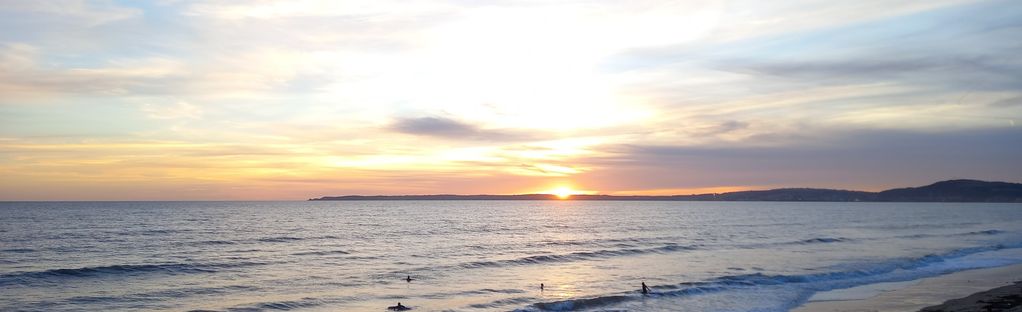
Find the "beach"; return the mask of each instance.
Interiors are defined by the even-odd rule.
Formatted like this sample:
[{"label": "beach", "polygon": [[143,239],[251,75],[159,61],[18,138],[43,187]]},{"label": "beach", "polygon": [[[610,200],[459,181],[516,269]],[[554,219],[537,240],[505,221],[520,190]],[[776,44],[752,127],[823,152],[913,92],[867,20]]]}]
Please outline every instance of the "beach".
[{"label": "beach", "polygon": [[[894,312],[909,311],[944,312],[987,311],[985,307],[1005,296],[1015,295],[1016,300],[1022,292],[1022,285],[1015,283],[1022,280],[1022,264],[1009,266],[965,271],[901,283],[892,289],[885,287],[890,285],[876,284],[818,293],[806,304],[792,311],[795,312],[840,312],[863,311]],[[992,311],[1022,311],[1022,308],[1015,307],[1011,309],[992,309]]]}]

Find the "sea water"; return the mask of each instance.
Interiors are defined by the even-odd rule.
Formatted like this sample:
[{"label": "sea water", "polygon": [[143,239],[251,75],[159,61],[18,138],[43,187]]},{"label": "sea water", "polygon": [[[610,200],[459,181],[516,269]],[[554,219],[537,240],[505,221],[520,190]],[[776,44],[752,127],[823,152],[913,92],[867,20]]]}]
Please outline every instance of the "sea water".
[{"label": "sea water", "polygon": [[[905,203],[533,201],[320,201],[316,202],[56,202],[0,203],[0,310],[5,311],[275,311],[382,311],[398,302],[417,311],[786,311],[803,303],[816,292],[876,283],[906,281],[964,270],[1022,263],[1022,204]],[[653,289],[645,296],[638,291],[643,281]]]}]

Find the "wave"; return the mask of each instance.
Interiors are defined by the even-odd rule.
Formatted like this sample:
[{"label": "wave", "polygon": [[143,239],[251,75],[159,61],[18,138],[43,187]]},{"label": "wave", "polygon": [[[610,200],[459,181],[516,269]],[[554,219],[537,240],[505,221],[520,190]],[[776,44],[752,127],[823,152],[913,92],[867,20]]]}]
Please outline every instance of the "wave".
[{"label": "wave", "polygon": [[866,238],[827,237],[816,237],[803,240],[777,243],[759,244],[753,244],[739,247],[742,248],[760,248],[769,245],[775,246],[784,245],[798,245],[821,244],[845,242],[866,241],[880,240],[892,238],[900,239],[911,238],[951,237],[970,236],[978,236],[999,235],[1007,232],[1001,230],[991,229],[992,230],[973,231],[969,232],[945,234],[919,234],[900,236],[888,237]]},{"label": "wave", "polygon": [[966,235],[995,235],[1005,233],[1005,231],[993,229],[991,230],[978,231],[963,233]]},{"label": "wave", "polygon": [[618,256],[624,256],[657,253],[665,253],[681,251],[694,250],[698,248],[694,246],[686,246],[671,244],[660,247],[643,249],[610,249],[562,254],[529,256],[515,259],[490,261],[481,261],[466,263],[458,266],[462,268],[499,267],[521,265],[539,264],[557,262],[564,262],[584,260],[600,259]]},{"label": "wave", "polygon": [[971,236],[984,236],[997,235],[1002,234],[1007,232],[995,229],[990,230],[974,231],[969,232],[946,234],[919,234],[900,236],[896,236],[896,238],[919,238],[942,237],[948,237]]},{"label": "wave", "polygon": [[[514,266],[533,265],[552,263],[605,259],[614,257],[640,255],[647,254],[663,254],[684,251],[696,250],[701,246],[697,245],[688,246],[673,244],[668,244],[660,247],[640,249],[638,248],[616,249],[608,249],[560,254],[555,254],[528,256],[514,259],[468,262],[459,264],[432,267],[421,267],[407,270],[393,271],[392,274],[403,275],[409,272],[424,271],[433,271],[448,268],[468,269],[487,268],[494,268]],[[355,259],[361,257],[349,257],[345,259]]]},{"label": "wave", "polygon": [[[841,270],[809,274],[796,274],[792,275],[755,273],[723,276],[700,282],[689,282],[672,285],[652,285],[653,292],[649,296],[658,297],[680,297],[732,290],[753,289],[760,287],[793,287],[806,293],[804,300],[815,292],[887,281],[902,281],[943,274],[969,269],[994,266],[989,264],[962,264],[943,266],[937,265],[948,261],[983,252],[1012,248],[1022,248],[1022,244],[1012,245],[997,245],[962,248],[939,254],[931,254],[919,257],[894,260],[860,266],[856,269]],[[616,304],[639,299],[644,297],[637,292],[618,293],[595,297],[536,303],[520,311],[572,311]],[[1006,265],[1011,263],[1000,263]]]},{"label": "wave", "polygon": [[0,285],[55,281],[71,278],[87,278],[132,275],[152,273],[158,273],[174,275],[181,274],[212,273],[225,269],[232,268],[259,265],[264,263],[246,262],[242,263],[204,264],[185,264],[179,263],[157,264],[113,265],[105,266],[96,266],[76,268],[64,268],[35,271],[19,272],[4,274],[0,274]]},{"label": "wave", "polygon": [[[285,310],[283,311],[306,309],[317,307],[327,304],[329,300],[318,298],[307,297],[295,300],[288,300],[264,302],[226,308],[224,311],[250,312],[254,311],[273,310]],[[193,310],[188,312],[199,311],[211,311],[209,310]]]},{"label": "wave", "polygon": [[690,282],[677,285],[663,285],[651,286],[652,292],[647,295],[641,295],[638,290],[632,292],[593,297],[547,302],[534,303],[528,308],[514,310],[517,311],[571,311],[589,309],[610,305],[617,304],[639,299],[645,297],[662,297],[666,296],[675,297],[698,295],[733,289],[726,286],[715,284],[711,282]]},{"label": "wave", "polygon": [[148,236],[163,235],[180,233],[185,231],[180,230],[170,229],[148,229],[144,230],[135,232],[122,232],[121,235],[128,235],[132,236],[139,235]]},{"label": "wave", "polygon": [[536,246],[610,246],[629,245],[645,243],[652,241],[670,241],[682,239],[683,241],[687,237],[675,236],[665,236],[663,237],[646,237],[624,238],[597,239],[573,240],[567,240],[551,241],[535,243]]},{"label": "wave", "polygon": [[280,236],[278,237],[273,237],[263,238],[257,239],[257,241],[264,242],[287,242],[304,240],[306,238],[296,237],[284,236]]},{"label": "wave", "polygon": [[[262,309],[277,310],[292,310],[305,308],[309,308],[319,306],[323,304],[320,300],[312,298],[303,298],[300,300],[283,301],[271,302],[267,302],[256,305],[255,307]],[[228,311],[232,311],[229,308]]]},{"label": "wave", "polygon": [[452,298],[483,295],[500,294],[520,294],[528,292],[521,289],[499,289],[485,288],[483,289],[462,291],[453,293],[435,293],[418,295],[419,297],[433,299]]},{"label": "wave", "polygon": [[824,281],[843,280],[880,275],[898,271],[908,271],[923,268],[934,264],[983,252],[1022,247],[1022,245],[1009,246],[998,244],[997,245],[963,248],[954,250],[941,254],[930,254],[920,257],[894,260],[862,266],[858,269],[798,275],[773,275],[758,273],[719,277],[711,281],[717,284],[749,286],[801,283],[808,283]]},{"label": "wave", "polygon": [[210,240],[206,241],[197,242],[194,244],[201,245],[233,245],[238,243],[234,241],[218,240]]},{"label": "wave", "polygon": [[232,245],[256,242],[271,243],[282,243],[309,240],[332,239],[338,239],[341,237],[330,235],[325,236],[307,237],[284,236],[266,237],[254,239],[234,240],[208,240],[200,241],[182,242],[177,244],[194,246],[213,245]]},{"label": "wave", "polygon": [[213,295],[237,292],[250,292],[259,290],[260,288],[255,286],[239,285],[228,285],[230,286],[208,287],[200,287],[180,288],[144,293],[133,295],[139,297],[177,298],[201,295]]},{"label": "wave", "polygon": [[133,303],[148,301],[162,301],[171,298],[185,298],[195,296],[220,295],[235,292],[256,291],[259,287],[238,285],[214,287],[190,287],[161,290],[149,292],[134,293],[114,296],[76,296],[63,300],[68,304],[76,305],[98,303],[103,303],[107,304],[128,302]]},{"label": "wave", "polygon": [[309,240],[334,239],[338,239],[341,237],[330,235],[326,235],[324,236],[306,237],[284,236],[268,237],[256,239],[256,241],[263,242],[277,243],[286,242],[298,241]]},{"label": "wave", "polygon": [[[751,249],[772,248],[786,246],[808,245],[837,243],[858,241],[859,240],[869,240],[867,239],[857,239],[842,237],[814,237],[814,238],[792,241],[765,243],[756,243],[735,245],[729,248],[746,249]],[[720,246],[726,249],[730,247],[724,246]]]},{"label": "wave", "polygon": [[637,255],[649,253],[663,253],[682,250],[690,250],[710,248],[730,248],[747,249],[770,248],[781,246],[827,244],[907,238],[948,237],[985,235],[999,235],[1007,232],[1001,230],[991,229],[986,230],[947,234],[921,234],[906,236],[864,238],[830,237],[824,236],[792,241],[768,243],[758,243],[731,245],[698,244],[683,246],[668,242],[663,247],[643,249],[629,243],[646,243],[668,239],[676,239],[680,237],[634,238],[625,238],[594,240],[575,240],[555,241],[533,244],[533,246],[573,246],[586,245],[599,248],[611,248],[589,252],[580,252],[564,254],[530,256],[521,258],[506,260],[472,262],[463,264],[457,267],[466,268],[493,267],[575,261],[605,258],[616,256]]},{"label": "wave", "polygon": [[306,255],[330,255],[345,254],[349,254],[351,253],[346,251],[340,250],[324,250],[322,251],[310,251],[294,253],[291,255],[299,255],[297,256]]},{"label": "wave", "polygon": [[828,243],[843,242],[852,241],[853,239],[841,237],[836,238],[824,237],[814,238],[803,240],[795,243],[798,244],[807,244]]},{"label": "wave", "polygon": [[240,305],[224,308],[224,311],[250,312],[257,311],[266,311],[295,310],[322,309],[322,307],[340,303],[365,300],[365,297],[340,295],[342,296],[305,297],[295,299],[261,302]]},{"label": "wave", "polygon": [[7,253],[29,253],[37,251],[35,249],[25,248],[12,248],[10,249],[4,249],[0,250],[0,252]]},{"label": "wave", "polygon": [[501,299],[493,301],[487,303],[473,304],[468,305],[469,308],[480,309],[493,309],[509,305],[515,305],[530,302],[536,299],[535,297],[513,297],[511,298]]},{"label": "wave", "polygon": [[962,222],[958,223],[938,224],[923,223],[915,224],[899,224],[877,225],[872,224],[861,226],[856,226],[856,228],[887,230],[905,230],[924,229],[939,228],[943,227],[948,228],[958,228],[978,225],[982,223],[974,222]]},{"label": "wave", "polygon": [[[489,267],[499,267],[523,265],[577,261],[599,259],[620,256],[638,255],[653,253],[665,253],[700,249],[714,246],[700,244],[684,246],[672,243],[668,243],[662,247],[650,248],[636,248],[627,242],[642,242],[649,239],[631,238],[589,241],[580,241],[576,240],[549,242],[545,245],[564,245],[568,246],[589,244],[599,247],[617,247],[619,248],[563,254],[538,255],[506,260],[467,262],[456,267],[467,269]],[[732,247],[720,246],[715,247],[748,249],[767,248],[779,246],[827,244],[888,239],[890,238],[859,238],[837,237],[815,237],[794,241],[770,243],[756,243],[745,245],[737,245]],[[998,235],[1006,232],[1000,230],[992,229],[987,230],[938,235],[939,234],[925,234],[923,235],[942,236]],[[894,237],[899,238],[930,237],[914,235],[910,237]],[[609,243],[616,243],[619,245],[604,245]]]},{"label": "wave", "polygon": [[614,304],[635,299],[635,296],[621,295],[612,295],[610,296],[606,296],[590,298],[567,300],[533,304],[534,307],[546,311],[569,311],[592,308]]}]

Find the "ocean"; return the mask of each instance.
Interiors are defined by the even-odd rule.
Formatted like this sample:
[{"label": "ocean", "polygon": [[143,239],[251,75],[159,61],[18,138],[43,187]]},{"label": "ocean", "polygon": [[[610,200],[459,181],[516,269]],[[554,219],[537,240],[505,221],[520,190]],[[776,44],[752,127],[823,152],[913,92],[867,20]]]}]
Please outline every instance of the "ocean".
[{"label": "ocean", "polygon": [[[788,311],[818,292],[884,282],[905,281],[960,271],[1022,263],[1022,204],[916,203],[538,201],[319,201],[307,202],[0,202],[0,311],[383,311],[399,302],[418,311]],[[640,294],[641,282],[650,286],[651,294]]]}]

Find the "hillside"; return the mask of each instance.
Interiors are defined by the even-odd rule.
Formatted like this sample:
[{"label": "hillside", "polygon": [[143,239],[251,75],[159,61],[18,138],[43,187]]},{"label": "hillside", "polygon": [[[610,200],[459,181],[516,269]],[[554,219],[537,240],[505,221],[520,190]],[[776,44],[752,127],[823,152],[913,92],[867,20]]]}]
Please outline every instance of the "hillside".
[{"label": "hillside", "polygon": [[[786,188],[766,190],[732,192],[715,194],[673,195],[659,196],[572,195],[570,200],[662,201],[805,201],[850,202],[854,201],[871,202],[1022,202],[1022,183],[993,182],[960,179],[939,182],[925,186],[892,189],[879,192],[874,192],[810,188]],[[381,195],[367,196],[357,195],[321,197],[309,200],[428,200],[559,200],[557,196],[546,194],[496,195],[458,195],[443,194],[439,195]]]},{"label": "hillside", "polygon": [[930,185],[919,187],[900,188],[883,191],[877,194],[877,201],[912,202],[1022,202],[1022,183],[993,182],[959,179],[938,182]]}]

